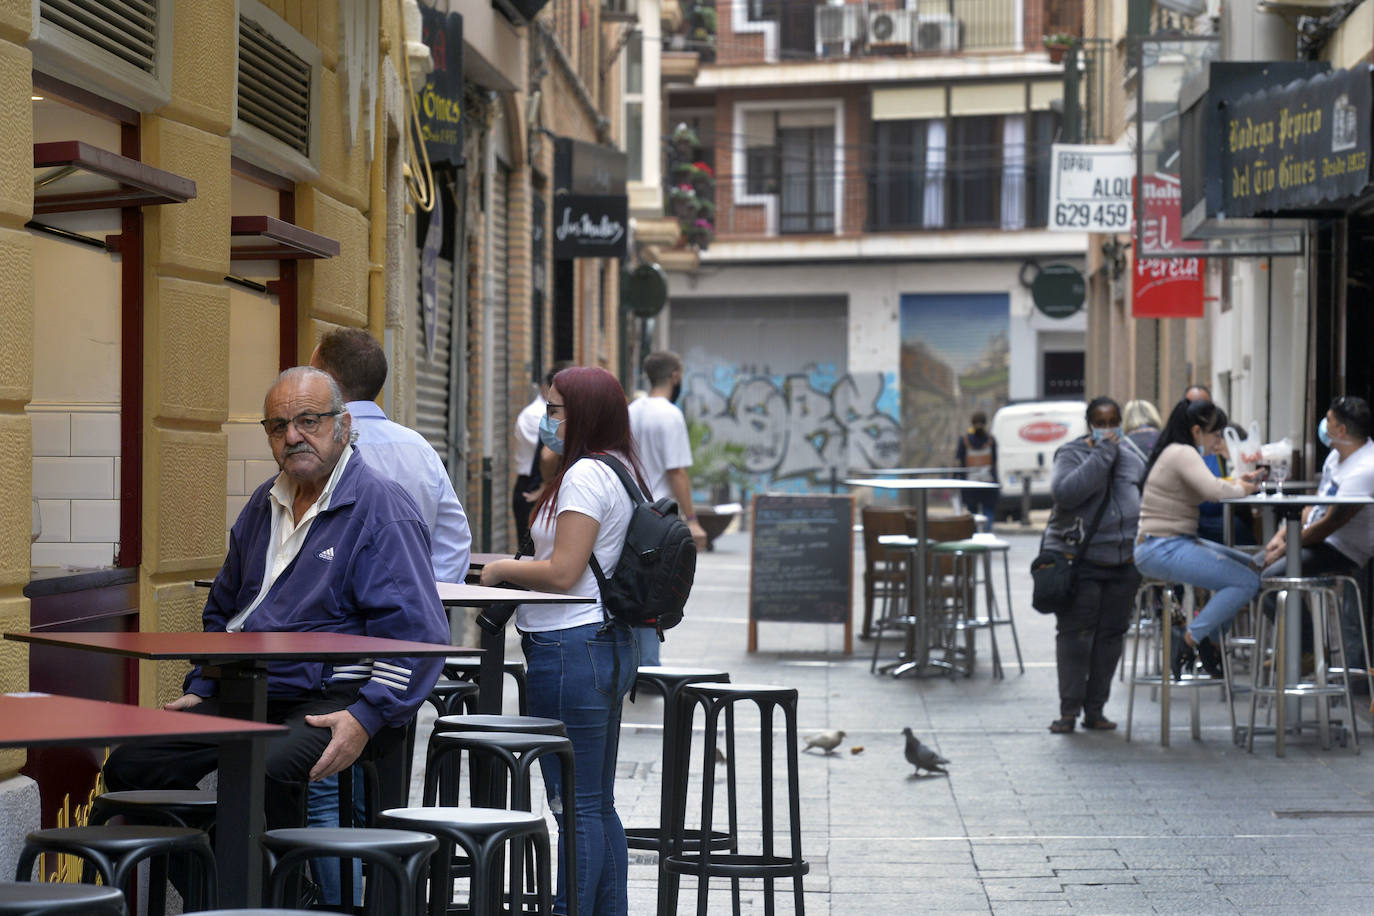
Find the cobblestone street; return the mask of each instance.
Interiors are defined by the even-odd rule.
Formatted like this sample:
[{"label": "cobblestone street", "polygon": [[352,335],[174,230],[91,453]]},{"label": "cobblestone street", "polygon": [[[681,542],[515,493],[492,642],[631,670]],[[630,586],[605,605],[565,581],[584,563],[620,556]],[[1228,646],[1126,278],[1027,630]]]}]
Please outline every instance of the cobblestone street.
[{"label": "cobblestone street", "polygon": [[[1118,681],[1106,713],[1122,725],[1117,732],[1051,735],[1046,728],[1057,712],[1052,619],[1031,609],[1026,569],[1039,541],[1032,535],[1010,534],[1013,599],[1027,672],[1018,674],[1008,632],[1000,631],[1006,680],[992,680],[986,633],[979,633],[978,667],[972,678],[893,679],[869,674],[871,643],[855,641],[855,655],[845,657],[840,626],[762,624],[757,654],[747,654],[748,535],[727,535],[701,561],[685,622],[667,635],[664,664],[720,666],[737,682],[793,685],[800,689],[800,734],[842,728],[847,734],[836,754],[801,753],[802,830],[811,873],[805,878],[806,908],[810,914],[1011,913],[1179,913],[1334,912],[1358,910],[1370,894],[1366,847],[1374,830],[1369,757],[1338,746],[1323,752],[1313,734],[1290,740],[1286,758],[1274,757],[1272,738],[1258,737],[1254,756],[1231,744],[1226,706],[1209,690],[1202,698],[1202,741],[1189,738],[1187,697],[1174,700],[1172,747],[1159,745],[1159,707],[1144,687],[1138,692],[1133,742],[1125,742],[1126,692]],[[625,708],[617,804],[628,826],[652,826],[657,815],[661,746],[661,700],[644,696]],[[759,783],[755,717],[738,721],[742,846],[758,848]],[[914,777],[902,754],[905,725],[951,761],[950,776]],[[651,855],[631,853],[631,913],[653,913],[657,873]],[[776,804],[786,807],[781,723],[775,725]],[[709,912],[730,913],[729,882],[712,882]],[[761,881],[743,886],[743,913],[763,913]],[[684,877],[678,910],[696,912],[696,881]],[[778,913],[791,913],[790,883],[778,882]],[[856,615],[861,562],[856,553]],[[1368,715],[1360,714],[1361,732],[1368,737]]]}]

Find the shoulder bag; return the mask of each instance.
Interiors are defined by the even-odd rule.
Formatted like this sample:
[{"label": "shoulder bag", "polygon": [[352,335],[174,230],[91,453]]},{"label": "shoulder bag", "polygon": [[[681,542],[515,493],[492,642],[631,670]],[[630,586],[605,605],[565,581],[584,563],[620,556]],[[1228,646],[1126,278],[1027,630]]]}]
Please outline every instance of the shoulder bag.
[{"label": "shoulder bag", "polygon": [[[1030,569],[1033,582],[1032,606],[1040,613],[1051,614],[1068,610],[1074,598],[1077,581],[1077,556],[1062,551],[1044,549],[1045,534],[1042,534],[1040,553],[1032,562]],[[1096,532],[1111,495],[1110,479],[1109,485],[1079,546],[1080,554],[1086,550]]]}]

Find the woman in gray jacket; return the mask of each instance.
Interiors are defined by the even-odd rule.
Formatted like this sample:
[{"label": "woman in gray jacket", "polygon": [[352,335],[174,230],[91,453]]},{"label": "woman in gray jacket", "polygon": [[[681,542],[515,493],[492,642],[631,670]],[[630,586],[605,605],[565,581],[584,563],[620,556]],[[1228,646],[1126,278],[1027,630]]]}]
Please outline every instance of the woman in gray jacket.
[{"label": "woman in gray jacket", "polygon": [[[1050,724],[1050,732],[1071,733],[1081,712],[1086,730],[1106,730],[1118,727],[1103,715],[1114,672],[1120,656],[1139,579],[1132,560],[1140,508],[1140,495],[1146,471],[1146,456],[1121,432],[1121,408],[1111,397],[1097,397],[1087,406],[1089,434],[1059,447],[1054,457],[1051,487],[1054,504],[1043,547],[1075,555],[1079,559],[1076,591],[1070,608],[1057,614],[1056,653],[1060,700],[1060,716]],[[1089,544],[1082,543],[1103,500],[1107,502]]]}]

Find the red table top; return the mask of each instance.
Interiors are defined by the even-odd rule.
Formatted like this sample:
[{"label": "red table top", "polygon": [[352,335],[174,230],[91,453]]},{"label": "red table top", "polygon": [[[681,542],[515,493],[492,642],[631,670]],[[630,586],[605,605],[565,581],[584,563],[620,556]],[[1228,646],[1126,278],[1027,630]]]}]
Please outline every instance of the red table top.
[{"label": "red table top", "polygon": [[266,660],[329,660],[408,656],[446,656],[456,651],[480,653],[480,649],[458,649],[448,645],[326,632],[142,632],[135,633],[83,632],[25,633],[5,633],[7,639],[57,647],[75,648],[152,660],[167,659],[192,659],[204,661]]},{"label": "red table top", "polygon": [[175,737],[214,739],[270,736],[287,732],[286,727],[215,716],[148,708],[58,695],[29,693],[0,695],[0,747],[84,745],[99,745],[133,740]]},{"label": "red table top", "polygon": [[594,599],[571,595],[476,585],[439,582],[437,586],[441,602],[447,605],[470,607],[478,607],[496,604],[558,603],[589,603]]}]

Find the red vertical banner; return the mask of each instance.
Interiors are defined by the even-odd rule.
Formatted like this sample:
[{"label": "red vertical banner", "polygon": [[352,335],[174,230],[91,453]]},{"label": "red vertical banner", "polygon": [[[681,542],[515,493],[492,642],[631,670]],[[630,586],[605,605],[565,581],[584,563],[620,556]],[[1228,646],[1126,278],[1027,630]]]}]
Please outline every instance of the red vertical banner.
[{"label": "red vertical banner", "polygon": [[1181,236],[1181,197],[1180,180],[1174,176],[1158,174],[1144,177],[1140,190],[1141,234],[1135,240],[1132,279],[1132,315],[1136,318],[1203,318],[1204,312],[1203,259],[1192,254],[1205,248],[1202,242],[1184,241]]}]

